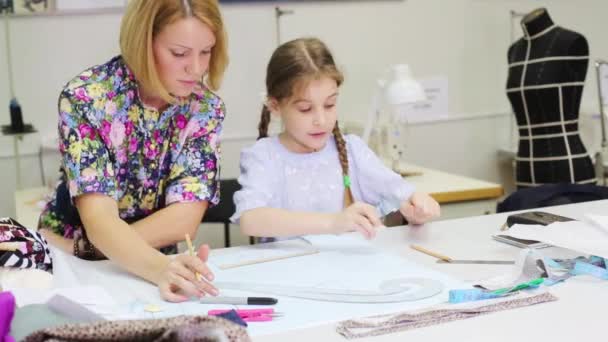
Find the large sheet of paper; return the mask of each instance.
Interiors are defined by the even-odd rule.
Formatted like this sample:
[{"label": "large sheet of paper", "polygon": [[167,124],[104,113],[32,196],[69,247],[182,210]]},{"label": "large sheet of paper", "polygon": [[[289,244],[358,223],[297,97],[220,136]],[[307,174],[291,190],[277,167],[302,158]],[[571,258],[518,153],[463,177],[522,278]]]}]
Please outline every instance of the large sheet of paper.
[{"label": "large sheet of paper", "polygon": [[[296,286],[321,289],[328,288],[349,291],[377,291],[381,283],[395,279],[410,278],[424,278],[439,282],[444,286],[440,294],[422,300],[377,304],[348,303],[303,299],[245,290],[220,289],[222,296],[271,296],[279,299],[279,303],[273,307],[284,315],[271,322],[251,323],[248,329],[252,336],[274,333],[357,317],[375,314],[423,308],[447,301],[449,289],[466,287],[467,285],[442,274],[409,262],[398,256],[385,253],[355,235],[310,237],[309,241],[319,249],[319,253],[224,270],[214,269],[217,285],[222,283],[259,284],[270,286]],[[56,260],[63,264],[56,280],[57,286],[66,286],[65,282],[76,282],[80,287],[94,283],[106,289],[117,303],[116,311],[101,313],[109,319],[160,318],[186,314],[190,315],[205,314],[212,309],[246,308],[244,306],[200,304],[196,300],[176,304],[162,301],[155,286],[135,278],[107,262],[89,262],[59,253]],[[162,311],[154,313],[148,312],[143,308],[151,304],[160,307]]]}]

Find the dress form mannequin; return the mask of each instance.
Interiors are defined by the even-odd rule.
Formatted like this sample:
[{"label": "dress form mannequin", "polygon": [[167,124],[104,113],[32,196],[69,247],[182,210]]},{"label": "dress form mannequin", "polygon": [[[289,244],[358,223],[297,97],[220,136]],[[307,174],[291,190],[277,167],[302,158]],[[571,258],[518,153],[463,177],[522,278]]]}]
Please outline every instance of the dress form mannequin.
[{"label": "dress form mannequin", "polygon": [[507,95],[514,111],[519,129],[519,142],[516,160],[516,182],[518,189],[550,183],[563,183],[596,184],[596,177],[592,161],[579,135],[578,120],[580,103],[589,60],[589,50],[586,38],[580,34],[555,25],[549,15],[546,9],[542,8],[533,11],[522,19],[521,25],[525,35],[512,45],[508,50],[509,72],[507,83]]}]

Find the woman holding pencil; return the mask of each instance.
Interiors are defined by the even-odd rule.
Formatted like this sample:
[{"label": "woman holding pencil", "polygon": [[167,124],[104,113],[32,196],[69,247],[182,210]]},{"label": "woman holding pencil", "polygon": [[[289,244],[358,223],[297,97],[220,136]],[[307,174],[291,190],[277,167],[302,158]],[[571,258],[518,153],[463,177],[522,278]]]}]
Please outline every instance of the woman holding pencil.
[{"label": "woman holding pencil", "polygon": [[171,258],[165,254],[175,252],[175,245],[188,235],[194,236],[208,205],[217,203],[219,199],[218,176],[219,140],[225,109],[222,101],[213,91],[219,87],[228,60],[225,31],[217,0],[134,0],[129,3],[123,18],[120,35],[121,54],[104,64],[89,68],[67,83],[59,98],[59,132],[62,160],[61,177],[55,192],[40,217],[39,229],[49,242],[68,253],[87,259],[108,258],[130,272],[158,286],[162,298],[171,301],[183,301],[192,296],[217,295],[217,289],[210,284],[214,277],[205,264],[209,250],[208,246],[202,246],[196,255],[181,255]]}]

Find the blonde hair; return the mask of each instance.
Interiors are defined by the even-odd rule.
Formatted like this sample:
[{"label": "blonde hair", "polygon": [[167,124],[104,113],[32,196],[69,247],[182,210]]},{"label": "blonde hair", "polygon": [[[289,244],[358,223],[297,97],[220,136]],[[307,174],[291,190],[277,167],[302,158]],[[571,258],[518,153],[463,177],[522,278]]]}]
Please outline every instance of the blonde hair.
[{"label": "blonde hair", "polygon": [[224,72],[228,63],[227,38],[222,18],[217,0],[131,0],[128,5],[121,24],[120,37],[120,47],[122,56],[125,62],[132,71],[140,84],[147,89],[151,89],[160,95],[166,101],[173,102],[174,98],[162,83],[156,69],[152,46],[154,37],[167,26],[183,18],[194,17],[208,26],[215,35],[216,42],[211,51],[210,62],[207,76],[202,81],[212,90],[217,90],[220,86]]},{"label": "blonde hair", "polygon": [[[280,102],[291,97],[295,93],[301,89],[305,88],[310,81],[324,77],[328,77],[336,81],[339,87],[344,81],[344,75],[338,70],[331,53],[325,44],[317,38],[300,38],[285,43],[278,47],[272,55],[267,67],[266,80],[266,89],[268,98],[273,98]],[[344,180],[345,192],[344,207],[350,205],[353,201],[350,184],[348,158],[346,144],[337,121],[333,133],[338,151]],[[268,136],[268,127],[271,119],[269,108],[265,104],[262,109],[258,130],[259,134],[258,139]]]}]

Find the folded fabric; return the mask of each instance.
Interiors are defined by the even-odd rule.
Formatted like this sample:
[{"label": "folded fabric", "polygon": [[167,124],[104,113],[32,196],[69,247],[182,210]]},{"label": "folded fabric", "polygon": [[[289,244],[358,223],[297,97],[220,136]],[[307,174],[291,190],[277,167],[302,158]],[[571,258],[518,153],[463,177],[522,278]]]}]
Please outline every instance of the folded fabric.
[{"label": "folded fabric", "polygon": [[237,311],[233,309],[223,313],[215,315],[217,317],[221,317],[242,326],[247,327],[247,323],[243,320],[237,312]]},{"label": "folded fabric", "polygon": [[452,321],[470,318],[495,312],[548,302],[557,300],[557,297],[546,292],[541,294],[520,298],[502,301],[496,303],[456,309],[438,309],[415,313],[410,313],[406,312],[376,316],[366,318],[349,320],[338,323],[336,331],[348,339],[376,336],[430,326]]},{"label": "folded fabric", "polygon": [[209,316],[180,316],[164,319],[105,321],[86,324],[68,324],[56,327],[39,330],[27,336],[23,341],[30,342],[55,341],[57,342],[66,341],[152,341],[161,342],[220,341],[243,342],[251,341],[245,328],[224,318]]},{"label": "folded fabric", "polygon": [[12,321],[14,315],[15,307],[15,299],[11,292],[0,292],[0,342],[14,342],[14,339],[9,335]]},{"label": "folded fabric", "polygon": [[10,218],[0,218],[0,266],[5,267],[24,268],[34,268],[46,271],[52,271],[52,262],[51,255],[48,244],[44,238],[37,232],[24,227],[15,220]]}]

